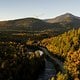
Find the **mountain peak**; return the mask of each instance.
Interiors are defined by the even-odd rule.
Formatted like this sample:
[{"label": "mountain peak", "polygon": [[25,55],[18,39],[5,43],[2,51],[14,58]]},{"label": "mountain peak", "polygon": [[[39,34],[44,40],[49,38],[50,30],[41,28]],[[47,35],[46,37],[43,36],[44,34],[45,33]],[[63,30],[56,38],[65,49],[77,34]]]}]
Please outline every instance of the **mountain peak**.
[{"label": "mountain peak", "polygon": [[66,13],[64,14],[59,16],[55,18],[49,19],[48,18],[47,22],[52,23],[53,23],[66,22],[68,23],[73,22],[77,20],[78,21],[79,20],[80,22],[80,18],[70,13]]},{"label": "mountain peak", "polygon": [[64,13],[66,14],[61,15],[61,17],[64,16],[62,17],[67,17],[72,18],[77,16],[72,15],[74,14],[68,13]]},{"label": "mountain peak", "polygon": [[74,15],[70,13],[66,13],[63,15],[69,17],[74,16]]},{"label": "mountain peak", "polygon": [[73,15],[70,13],[65,13],[65,15]]}]

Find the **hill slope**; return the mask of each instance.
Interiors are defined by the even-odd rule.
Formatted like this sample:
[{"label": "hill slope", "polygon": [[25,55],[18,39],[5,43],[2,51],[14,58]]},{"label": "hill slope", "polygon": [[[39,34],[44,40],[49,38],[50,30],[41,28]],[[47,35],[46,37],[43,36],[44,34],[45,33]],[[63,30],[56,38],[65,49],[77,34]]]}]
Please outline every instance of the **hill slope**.
[{"label": "hill slope", "polygon": [[68,23],[72,22],[76,22],[74,21],[79,22],[80,22],[80,17],[74,16],[74,15],[70,13],[66,13],[64,14],[59,16],[55,18],[45,20],[47,21],[45,22],[53,23],[57,23],[62,22],[60,23],[64,22]]},{"label": "hill slope", "polygon": [[1,21],[0,24],[0,30],[43,30],[48,24],[45,22],[41,20],[33,18],[25,18],[23,19],[14,20],[6,21]]},{"label": "hill slope", "polygon": [[74,16],[74,15],[70,13],[66,13],[66,14],[61,15],[55,18],[45,20],[46,22],[51,23],[58,23],[62,25],[62,26],[66,26],[70,28],[79,28],[80,26],[80,17]]},{"label": "hill slope", "polygon": [[25,41],[30,40],[28,41],[33,40],[40,40],[44,38],[49,37],[60,34],[61,33],[63,32],[61,31],[65,31],[61,29],[65,29],[59,26],[61,25],[57,24],[54,24],[56,23],[52,24],[48,23],[42,20],[34,18],[25,18],[23,19],[12,20],[6,21],[0,21],[0,41],[15,41],[19,42],[23,41],[21,42]]}]

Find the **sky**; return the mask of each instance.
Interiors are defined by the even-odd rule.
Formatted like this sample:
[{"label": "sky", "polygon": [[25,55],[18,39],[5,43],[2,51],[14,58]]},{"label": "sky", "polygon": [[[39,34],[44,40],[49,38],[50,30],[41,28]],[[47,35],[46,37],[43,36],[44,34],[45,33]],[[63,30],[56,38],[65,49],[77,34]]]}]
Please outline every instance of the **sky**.
[{"label": "sky", "polygon": [[72,13],[73,15],[80,16],[80,0],[0,0],[0,21],[6,20],[10,20],[22,18],[33,17],[43,19],[53,18],[62,14],[67,13]]}]

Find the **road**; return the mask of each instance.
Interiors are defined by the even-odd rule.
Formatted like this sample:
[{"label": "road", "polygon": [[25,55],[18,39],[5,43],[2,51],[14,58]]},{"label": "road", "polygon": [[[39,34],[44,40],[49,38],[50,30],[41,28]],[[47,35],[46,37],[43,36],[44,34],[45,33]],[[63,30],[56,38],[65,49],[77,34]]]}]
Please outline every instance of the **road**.
[{"label": "road", "polygon": [[56,70],[53,63],[49,61],[46,59],[45,60],[45,67],[44,71],[40,74],[38,80],[48,80],[53,76],[55,76],[56,72]]},{"label": "road", "polygon": [[41,74],[40,75],[38,79],[39,80],[49,80],[49,78],[56,75],[56,70],[54,66],[54,62],[55,62],[62,73],[65,73],[65,71],[63,67],[63,63],[58,59],[54,57],[51,55],[50,54],[46,48],[40,47],[39,47],[47,56],[45,59],[45,69],[43,73]]},{"label": "road", "polygon": [[46,48],[40,47],[41,50],[53,61],[58,65],[62,73],[65,73],[65,71],[63,67],[63,63],[57,58],[56,58],[51,55],[50,54]]}]

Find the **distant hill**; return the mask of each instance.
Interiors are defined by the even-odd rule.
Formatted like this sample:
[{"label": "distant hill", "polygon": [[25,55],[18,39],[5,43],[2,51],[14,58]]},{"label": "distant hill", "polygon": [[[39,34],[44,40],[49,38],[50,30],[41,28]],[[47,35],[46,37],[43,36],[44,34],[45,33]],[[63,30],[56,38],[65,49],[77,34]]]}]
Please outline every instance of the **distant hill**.
[{"label": "distant hill", "polygon": [[23,19],[12,20],[6,21],[0,21],[0,31],[9,31],[7,32],[11,31],[22,32],[30,32],[28,31],[35,32],[36,31],[42,33],[44,32],[44,35],[46,33],[52,36],[53,35],[63,33],[61,32],[65,31],[65,28],[61,25],[57,23],[56,25],[56,23],[50,24],[52,23],[48,23],[43,20],[38,19],[34,18],[25,18]]},{"label": "distant hill", "polygon": [[41,30],[45,29],[48,25],[49,24],[39,19],[33,18],[23,18],[25,19],[20,19],[7,21],[1,21],[0,24],[0,30]]}]

